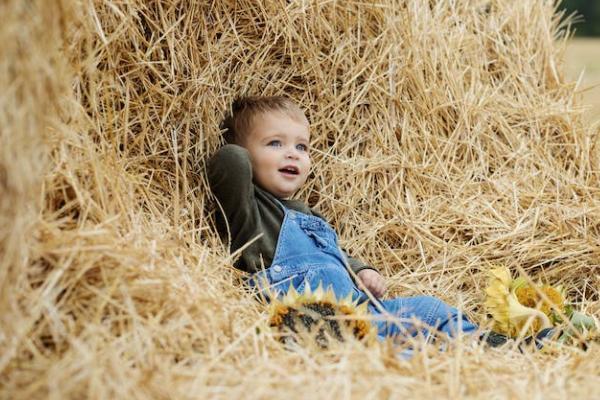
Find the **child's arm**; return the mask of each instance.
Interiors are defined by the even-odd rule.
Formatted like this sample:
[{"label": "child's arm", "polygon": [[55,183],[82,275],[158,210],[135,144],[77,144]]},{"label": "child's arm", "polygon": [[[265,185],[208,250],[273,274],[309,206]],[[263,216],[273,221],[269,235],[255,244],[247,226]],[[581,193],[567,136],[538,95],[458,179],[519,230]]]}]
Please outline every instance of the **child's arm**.
[{"label": "child's arm", "polygon": [[360,260],[350,257],[346,253],[346,258],[350,267],[360,280],[359,285],[362,284],[376,297],[382,297],[386,290],[385,281],[381,274],[376,269],[361,262]]},{"label": "child's arm", "polygon": [[376,271],[372,269],[362,269],[357,275],[358,279],[360,280],[359,287],[361,284],[365,287],[376,297],[381,297],[386,291],[386,286],[385,279]]},{"label": "child's arm", "polygon": [[255,221],[251,221],[255,213],[252,210],[256,203],[254,188],[252,181],[252,167],[247,150],[240,146],[232,144],[228,144],[219,149],[210,159],[207,166],[207,175],[210,188],[218,201],[226,219],[233,239],[239,236],[244,226],[256,226]]},{"label": "child's arm", "polygon": [[221,204],[225,211],[232,210],[239,205],[241,199],[246,199],[253,195],[252,174],[252,168],[247,150],[240,146],[229,144],[220,149],[210,158],[207,168],[207,173],[208,179],[211,189]]},{"label": "child's arm", "polygon": [[345,255],[349,265],[354,273],[357,274],[361,271],[365,269],[371,269],[377,272],[378,272],[377,269],[364,263],[356,258],[350,257],[344,249],[342,249]]},{"label": "child's arm", "polygon": [[[350,257],[344,249],[340,249],[345,257],[350,268],[358,278],[361,281],[356,283],[365,287],[375,296],[380,297],[385,293],[386,289],[385,280],[375,267],[365,264],[356,258]],[[316,216],[326,221],[326,219],[319,213],[311,208],[311,212]]]}]

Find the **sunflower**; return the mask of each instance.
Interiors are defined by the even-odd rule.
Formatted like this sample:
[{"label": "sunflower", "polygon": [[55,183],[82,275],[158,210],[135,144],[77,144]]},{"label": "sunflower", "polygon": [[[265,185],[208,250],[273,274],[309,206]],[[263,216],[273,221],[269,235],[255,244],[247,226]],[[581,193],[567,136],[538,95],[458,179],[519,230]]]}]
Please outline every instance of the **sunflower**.
[{"label": "sunflower", "polygon": [[523,278],[512,279],[509,270],[503,266],[491,270],[490,282],[486,290],[487,297],[485,303],[485,307],[494,320],[494,331],[513,337],[520,335],[524,329],[525,333],[532,334],[544,328],[550,327],[560,321],[560,314],[565,315],[565,306],[564,295],[561,288],[547,285],[533,285]]},{"label": "sunflower", "polygon": [[337,299],[332,289],[324,290],[321,284],[317,289],[312,291],[308,283],[304,292],[300,293],[292,286],[282,298],[272,300],[269,309],[269,325],[278,332],[281,342],[295,341],[300,337],[308,337],[321,348],[327,348],[332,339],[338,342],[344,342],[349,336],[370,344],[376,333],[368,318],[367,303],[358,304],[352,300],[351,295],[343,299]]}]

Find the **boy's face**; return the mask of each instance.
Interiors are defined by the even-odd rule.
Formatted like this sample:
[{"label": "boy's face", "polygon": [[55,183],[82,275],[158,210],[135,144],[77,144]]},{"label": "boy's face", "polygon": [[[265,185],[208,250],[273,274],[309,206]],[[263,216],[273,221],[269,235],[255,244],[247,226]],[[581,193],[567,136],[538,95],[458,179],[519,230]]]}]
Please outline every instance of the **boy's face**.
[{"label": "boy's face", "polygon": [[261,187],[279,198],[288,198],[298,190],[306,181],[311,164],[308,147],[310,138],[308,124],[292,118],[282,112],[275,112],[263,113],[255,116],[249,130],[242,144],[249,152],[253,170],[254,181]]}]

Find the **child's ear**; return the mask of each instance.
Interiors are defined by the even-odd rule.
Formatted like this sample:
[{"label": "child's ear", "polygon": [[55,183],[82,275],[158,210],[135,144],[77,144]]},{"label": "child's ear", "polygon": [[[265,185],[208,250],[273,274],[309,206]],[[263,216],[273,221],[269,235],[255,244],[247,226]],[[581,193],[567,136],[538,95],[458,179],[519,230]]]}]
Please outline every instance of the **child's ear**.
[{"label": "child's ear", "polygon": [[230,128],[223,133],[223,137],[225,144],[236,144],[235,137],[235,136],[232,130]]}]

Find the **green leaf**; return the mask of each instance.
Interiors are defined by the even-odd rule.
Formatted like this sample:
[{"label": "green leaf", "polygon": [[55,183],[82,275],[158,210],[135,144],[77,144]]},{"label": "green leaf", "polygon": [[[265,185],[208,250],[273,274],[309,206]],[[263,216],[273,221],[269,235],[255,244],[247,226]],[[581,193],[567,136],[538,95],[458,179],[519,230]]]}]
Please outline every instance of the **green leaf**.
[{"label": "green leaf", "polygon": [[581,330],[597,330],[598,328],[596,322],[594,318],[581,312],[573,311],[570,317],[570,322],[576,329]]},{"label": "green leaf", "polygon": [[512,291],[514,291],[522,287],[527,285],[527,281],[526,279],[522,277],[519,277],[515,279],[511,282],[510,289]]},{"label": "green leaf", "polygon": [[565,306],[565,315],[570,318],[573,314],[574,310],[572,306],[573,305],[567,304]]}]

